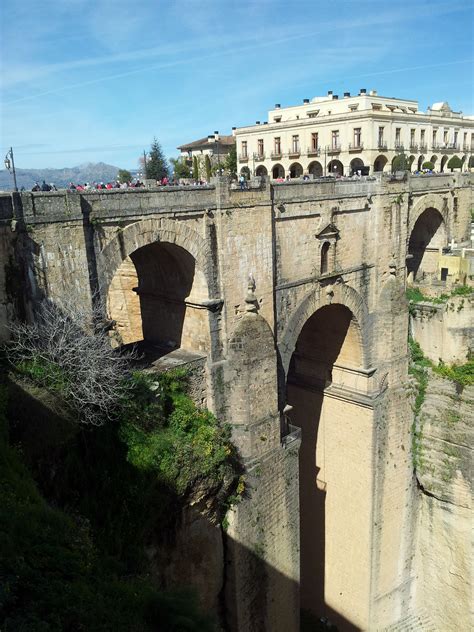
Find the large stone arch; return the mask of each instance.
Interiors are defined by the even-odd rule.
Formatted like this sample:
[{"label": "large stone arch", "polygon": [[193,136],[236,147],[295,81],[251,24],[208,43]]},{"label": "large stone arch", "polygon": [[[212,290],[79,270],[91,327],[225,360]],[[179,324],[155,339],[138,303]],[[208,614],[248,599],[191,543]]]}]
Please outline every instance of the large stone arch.
[{"label": "large stone arch", "polygon": [[449,227],[448,220],[449,216],[447,203],[444,199],[437,195],[429,194],[421,197],[415,202],[409,212],[407,238],[407,245],[417,220],[421,216],[423,212],[430,208],[437,210],[441,215],[445,224],[447,233],[449,238]]},{"label": "large stone arch", "polygon": [[370,365],[369,351],[370,347],[368,320],[368,309],[364,300],[355,289],[343,283],[318,287],[307,294],[291,318],[281,337],[279,348],[282,367],[287,376],[291,359],[299,336],[306,322],[320,308],[329,304],[341,304],[348,308],[354,316],[360,330],[363,368],[368,369]]},{"label": "large stone arch", "polygon": [[98,273],[101,292],[103,296],[107,295],[111,281],[124,260],[133,252],[140,248],[156,242],[167,242],[181,247],[194,257],[197,267],[203,274],[207,282],[209,298],[217,298],[217,287],[212,268],[212,258],[209,246],[203,238],[195,231],[182,222],[165,218],[150,218],[136,222],[117,232],[115,236],[110,240],[98,254]]}]

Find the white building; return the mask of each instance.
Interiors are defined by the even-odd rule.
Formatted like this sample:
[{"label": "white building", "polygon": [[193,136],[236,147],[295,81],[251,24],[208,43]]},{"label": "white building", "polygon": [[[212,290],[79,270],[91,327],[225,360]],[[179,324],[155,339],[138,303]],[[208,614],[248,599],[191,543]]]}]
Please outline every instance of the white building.
[{"label": "white building", "polygon": [[297,177],[307,174],[318,176],[333,174],[348,175],[359,170],[363,173],[391,170],[393,158],[403,151],[409,159],[412,171],[420,170],[424,162],[431,161],[436,172],[446,171],[449,159],[456,154],[462,162],[463,169],[474,166],[472,155],[474,144],[474,117],[466,117],[460,112],[453,112],[447,102],[436,103],[424,113],[419,110],[417,101],[379,96],[376,91],[361,89],[358,95],[352,96],[346,92],[341,99],[330,90],[326,96],[303,100],[304,104],[282,108],[279,103],[269,112],[268,121],[250,126],[238,128],[233,132],[237,142],[238,168],[241,173],[270,176],[274,178]]},{"label": "white building", "polygon": [[200,159],[208,154],[213,164],[224,160],[228,154],[235,145],[235,139],[233,135],[220,135],[218,131],[213,132],[215,133],[206,137],[177,147],[182,158],[192,165],[192,160],[195,156]]}]

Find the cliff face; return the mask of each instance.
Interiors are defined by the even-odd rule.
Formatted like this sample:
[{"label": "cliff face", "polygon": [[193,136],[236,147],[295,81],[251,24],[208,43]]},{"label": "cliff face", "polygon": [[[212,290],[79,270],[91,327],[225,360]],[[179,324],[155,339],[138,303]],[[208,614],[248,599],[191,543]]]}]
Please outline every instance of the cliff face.
[{"label": "cliff face", "polygon": [[424,401],[418,416],[417,443],[415,450],[416,474],[420,491],[418,498],[418,518],[414,567],[416,575],[416,600],[418,607],[426,609],[437,629],[450,630],[466,630],[471,628],[472,567],[471,562],[472,488],[472,468],[474,424],[474,385],[463,388],[451,381],[439,377],[430,372]]}]

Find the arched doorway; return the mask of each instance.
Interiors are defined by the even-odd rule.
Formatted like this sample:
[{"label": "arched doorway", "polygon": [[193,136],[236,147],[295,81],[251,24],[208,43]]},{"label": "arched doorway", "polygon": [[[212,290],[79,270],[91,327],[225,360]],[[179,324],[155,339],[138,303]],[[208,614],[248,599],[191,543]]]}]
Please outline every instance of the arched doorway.
[{"label": "arched doorway", "polygon": [[208,297],[208,289],[204,274],[197,269],[194,257],[186,250],[178,245],[166,242],[154,242],[136,250],[124,259],[111,281],[107,297],[107,308],[109,316],[115,323],[115,330],[123,344],[142,341],[148,345],[161,350],[160,356],[178,348],[201,353],[208,353],[210,336],[206,310],[203,303]]},{"label": "arched doorway", "polygon": [[436,163],[438,159],[439,158],[435,155],[434,155],[430,158],[430,162],[433,164],[433,168],[436,169]]},{"label": "arched doorway", "polygon": [[419,216],[410,235],[408,247],[407,270],[408,278],[409,282],[420,280],[427,276],[437,275],[438,267],[438,255],[440,248],[446,246],[447,241],[446,228],[442,215],[436,208],[428,208]]},{"label": "arched doorway", "polygon": [[342,176],[344,172],[343,166],[341,162],[338,160],[333,160],[329,162],[328,167],[328,175],[332,174],[336,176]]},{"label": "arched doorway", "polygon": [[355,158],[350,162],[351,175],[357,174],[358,171],[362,171],[364,165],[363,161],[359,158]]},{"label": "arched doorway", "polygon": [[441,160],[440,167],[440,171],[441,173],[444,172],[446,164],[449,158],[447,155],[443,155]]},{"label": "arched doorway", "polygon": [[321,177],[323,174],[323,168],[321,164],[317,161],[314,161],[309,164],[308,169],[308,173],[313,175],[316,179],[316,177]]},{"label": "arched doorway", "polygon": [[379,155],[374,162],[374,172],[383,172],[387,163],[387,157],[383,155]]},{"label": "arched doorway", "polygon": [[282,165],[281,164],[277,164],[273,166],[272,171],[272,178],[276,180],[277,179],[284,179],[285,175],[285,171]]},{"label": "arched doorway", "polygon": [[413,163],[415,162],[415,156],[411,154],[408,160],[409,166],[410,171],[411,171],[413,167]]},{"label": "arched doorway", "polygon": [[268,174],[268,172],[265,166],[261,165],[259,165],[256,170],[256,176],[267,176]]},{"label": "arched doorway", "polygon": [[249,168],[246,166],[245,166],[241,169],[240,174],[243,175],[244,175],[247,180],[250,179],[251,176]]},{"label": "arched doorway", "polygon": [[292,179],[301,177],[303,174],[303,170],[302,166],[298,163],[294,163],[290,166],[289,170],[290,176]]},{"label": "arched doorway", "polygon": [[306,322],[300,331],[291,360],[287,378],[287,402],[293,407],[290,413],[291,423],[302,428],[302,440],[300,452],[300,546],[301,575],[300,586],[301,608],[310,612],[317,618],[326,617],[341,630],[367,629],[370,582],[370,536],[371,514],[369,505],[361,506],[360,499],[371,485],[372,410],[361,405],[362,393],[359,389],[367,376],[363,368],[363,347],[360,326],[352,311],[342,303],[321,306]]}]

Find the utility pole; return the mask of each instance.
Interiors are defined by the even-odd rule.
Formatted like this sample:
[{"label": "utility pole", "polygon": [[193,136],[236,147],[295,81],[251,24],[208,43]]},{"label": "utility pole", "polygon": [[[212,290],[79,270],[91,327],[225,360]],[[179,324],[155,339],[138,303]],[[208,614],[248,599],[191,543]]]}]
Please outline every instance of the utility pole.
[{"label": "utility pole", "polygon": [[6,169],[11,173],[13,173],[14,185],[14,191],[18,191],[16,176],[16,173],[14,161],[14,157],[12,148],[11,146],[5,157],[4,162]]}]

